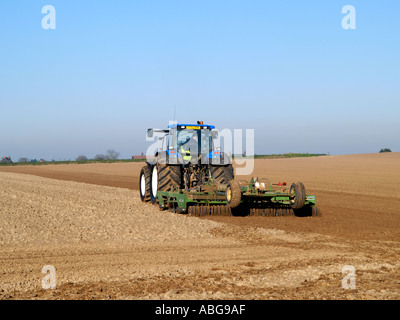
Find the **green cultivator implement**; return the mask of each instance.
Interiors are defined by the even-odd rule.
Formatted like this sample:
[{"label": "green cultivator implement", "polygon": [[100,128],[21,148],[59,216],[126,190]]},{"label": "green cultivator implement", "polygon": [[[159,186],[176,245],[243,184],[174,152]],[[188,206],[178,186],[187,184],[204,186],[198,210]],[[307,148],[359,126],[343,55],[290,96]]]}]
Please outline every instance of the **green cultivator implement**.
[{"label": "green cultivator implement", "polygon": [[304,186],[301,182],[293,184],[288,189],[285,184],[272,185],[266,179],[260,180],[253,177],[249,183],[244,182],[230,181],[226,184],[217,184],[204,185],[192,190],[177,190],[157,193],[157,199],[160,208],[196,216],[214,215],[237,216],[320,216],[320,212],[316,206],[316,197],[311,195],[306,195]]},{"label": "green cultivator implement", "polygon": [[304,216],[319,216],[321,212],[317,209],[315,196],[307,195],[303,183],[299,182],[288,186],[284,183],[273,184],[267,179],[252,178],[249,182],[235,180],[233,167],[229,156],[214,146],[214,140],[219,134],[212,125],[206,125],[199,121],[197,124],[172,124],[167,130],[149,129],[147,134],[150,139],[155,132],[164,135],[157,138],[162,141],[162,147],[156,150],[152,161],[148,161],[141,171],[140,176],[140,197],[143,202],[150,201],[154,204],[158,204],[161,209],[198,216],[211,215],[258,216],[285,216],[289,215]]}]

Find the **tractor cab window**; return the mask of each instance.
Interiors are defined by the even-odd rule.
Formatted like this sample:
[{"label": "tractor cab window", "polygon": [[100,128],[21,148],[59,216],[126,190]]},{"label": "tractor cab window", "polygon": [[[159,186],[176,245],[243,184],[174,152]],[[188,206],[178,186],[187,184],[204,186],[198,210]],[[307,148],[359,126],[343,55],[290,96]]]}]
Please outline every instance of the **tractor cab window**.
[{"label": "tractor cab window", "polygon": [[177,134],[175,141],[170,141],[172,147],[180,152],[189,150],[195,153],[208,153],[212,150],[213,146],[213,142],[211,133],[209,129],[183,129],[177,131]]},{"label": "tractor cab window", "polygon": [[182,151],[182,150],[186,151],[190,149],[191,152],[197,152],[198,145],[199,141],[198,134],[197,130],[189,130],[183,129],[185,130],[180,130],[178,131],[177,140],[177,149],[178,151]]},{"label": "tractor cab window", "polygon": [[201,132],[201,142],[199,151],[203,154],[211,152],[213,149],[213,145],[212,136],[210,130],[206,129],[202,129]]}]

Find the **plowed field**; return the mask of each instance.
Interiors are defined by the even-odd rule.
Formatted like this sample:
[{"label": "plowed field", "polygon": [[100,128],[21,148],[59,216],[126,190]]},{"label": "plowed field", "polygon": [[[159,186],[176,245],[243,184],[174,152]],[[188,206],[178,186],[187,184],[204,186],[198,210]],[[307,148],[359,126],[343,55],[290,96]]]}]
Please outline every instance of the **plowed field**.
[{"label": "plowed field", "polygon": [[[304,182],[308,194],[315,195],[323,216],[315,218],[283,217],[217,217],[199,218],[159,211],[155,206],[140,203],[138,191],[138,174],[143,163],[128,163],[0,167],[0,299],[269,299],[400,299],[400,153],[388,153],[306,158],[255,160],[254,176],[267,177],[273,182]],[[42,268],[47,265],[55,266],[56,274],[56,289],[42,289]],[[355,287],[346,290],[342,285],[344,266],[353,266],[355,271]]]}]

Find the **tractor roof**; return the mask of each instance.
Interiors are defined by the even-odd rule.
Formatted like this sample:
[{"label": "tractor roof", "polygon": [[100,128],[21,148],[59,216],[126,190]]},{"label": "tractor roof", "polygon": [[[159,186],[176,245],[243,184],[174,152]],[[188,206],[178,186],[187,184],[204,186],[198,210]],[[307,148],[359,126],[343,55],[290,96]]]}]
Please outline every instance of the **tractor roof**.
[{"label": "tractor roof", "polygon": [[213,129],[216,127],[212,125],[202,124],[171,124],[173,125],[169,125],[168,128],[172,128],[187,129],[201,129],[203,128],[208,129]]}]

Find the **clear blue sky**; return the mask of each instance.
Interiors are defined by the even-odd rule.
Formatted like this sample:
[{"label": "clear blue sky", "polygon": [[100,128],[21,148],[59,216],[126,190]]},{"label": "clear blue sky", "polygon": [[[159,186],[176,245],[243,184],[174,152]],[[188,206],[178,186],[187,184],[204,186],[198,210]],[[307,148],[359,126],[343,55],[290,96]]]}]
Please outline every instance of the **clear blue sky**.
[{"label": "clear blue sky", "polygon": [[[145,130],[150,127],[164,128],[173,117],[175,104],[177,109],[177,120],[183,122],[203,120],[220,128],[254,128],[256,153],[315,152],[338,154],[378,152],[384,146],[400,152],[400,1],[349,1],[185,0],[109,0],[76,1],[70,0],[3,0],[0,4],[0,155],[10,155],[16,161],[19,157],[55,159],[75,159],[80,153],[90,157],[112,148],[120,152],[122,159],[144,152],[149,143],[145,141]],[[56,8],[56,30],[43,30],[41,8],[48,3]],[[341,25],[343,5],[352,4],[356,10],[356,30],[344,30]]]}]

